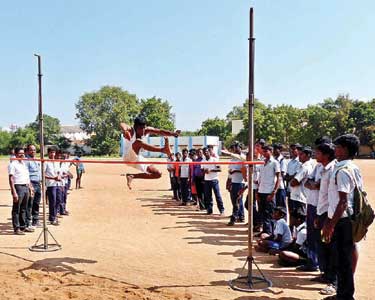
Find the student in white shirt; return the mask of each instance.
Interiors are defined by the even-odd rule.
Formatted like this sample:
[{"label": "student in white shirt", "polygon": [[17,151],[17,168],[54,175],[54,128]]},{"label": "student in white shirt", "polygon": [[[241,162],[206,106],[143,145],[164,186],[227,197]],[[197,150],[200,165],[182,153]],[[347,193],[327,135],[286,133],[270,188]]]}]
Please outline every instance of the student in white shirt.
[{"label": "student in white shirt", "polygon": [[[191,195],[190,182],[191,178],[190,173],[190,166],[187,164],[183,164],[181,165],[180,166],[180,183],[181,185],[182,205],[188,205],[191,201]],[[182,162],[189,162],[193,161],[188,157],[188,150],[183,148],[182,153]]]},{"label": "student in white shirt", "polygon": [[[205,174],[204,179],[204,184],[205,206],[207,210],[207,214],[209,215],[213,213],[213,204],[212,191],[214,192],[217,204],[218,210],[219,208],[220,215],[224,216],[224,205],[221,197],[218,178],[218,172],[222,172],[221,171],[220,165],[208,164],[204,165],[203,161],[202,168]],[[206,148],[204,148],[203,151],[205,158],[207,162],[214,162],[218,160],[210,155],[210,151]]]},{"label": "student in white shirt", "polygon": [[[230,195],[233,209],[231,218],[227,226],[233,226],[237,222],[244,222],[244,208],[243,203],[242,194],[239,195],[240,191],[244,188],[244,179],[242,170],[244,165],[235,164],[233,165],[229,165],[229,173],[231,177],[230,186]],[[234,142],[231,146],[232,151],[236,154],[241,154],[242,147],[239,142]],[[233,158],[232,161],[235,162],[240,162],[240,159]]]},{"label": "student in white shirt", "polygon": [[332,243],[337,252],[337,263],[336,267],[337,275],[337,299],[345,299],[352,300],[354,295],[353,256],[354,243],[352,236],[352,226],[350,218],[353,211],[353,192],[357,182],[358,188],[362,189],[363,184],[359,168],[352,161],[358,152],[360,143],[358,137],[352,134],[346,134],[338,137],[334,140],[337,163],[330,179],[328,191],[328,217],[323,227],[323,239],[328,243]]},{"label": "student in white shirt", "polygon": [[256,250],[262,252],[268,252],[273,249],[272,254],[276,253],[280,250],[282,250],[289,246],[292,241],[292,238],[289,226],[286,222],[284,218],[287,213],[286,208],[282,207],[275,207],[273,214],[273,219],[275,220],[275,224],[274,229],[272,234],[270,235],[263,233],[260,240],[258,240],[258,247],[256,247]]},{"label": "student in white shirt", "polygon": [[284,157],[281,153],[281,152],[283,148],[282,144],[278,143],[277,143],[273,145],[273,155],[275,159],[279,162],[280,166],[280,180],[279,187],[276,194],[275,198],[276,202],[276,206],[281,206],[286,208],[286,189],[284,181],[287,169],[287,163]]},{"label": "student in white shirt", "polygon": [[14,149],[15,153],[15,158],[19,158],[20,160],[12,160],[8,166],[9,182],[10,187],[13,200],[12,213],[12,222],[15,235],[23,235],[24,231],[29,232],[35,231],[33,229],[27,226],[26,215],[26,208],[30,193],[33,194],[33,188],[30,183],[29,172],[24,160],[21,160],[25,158],[24,148],[18,147]]},{"label": "student in white shirt", "polygon": [[291,192],[289,202],[288,201],[290,211],[300,209],[306,212],[306,200],[307,194],[304,185],[307,180],[309,176],[312,172],[314,167],[314,162],[311,158],[312,153],[312,149],[309,147],[305,147],[299,151],[299,159],[302,165],[297,172],[294,177],[290,182]]},{"label": "student in white shirt", "polygon": [[[60,169],[60,163],[55,161],[46,161],[44,165],[48,200],[49,212],[49,220],[51,224],[56,226],[60,224],[57,219],[57,214],[59,206],[61,202],[61,198],[62,194],[59,192],[61,185],[62,179]],[[48,148],[48,156],[51,160],[55,159],[56,151],[57,153],[57,148],[52,146]]]},{"label": "student in white shirt", "polygon": [[294,227],[293,234],[293,240],[291,244],[284,250],[279,253],[279,264],[283,266],[290,267],[302,265],[306,263],[307,254],[306,253],[306,248],[305,244],[307,233],[306,224],[305,219],[306,221],[306,216],[304,212],[300,210],[296,210],[292,212],[293,217],[292,219],[294,223],[290,224]]},{"label": "student in white shirt", "polygon": [[264,233],[271,234],[273,225],[272,216],[273,210],[275,206],[275,197],[277,190],[279,186],[280,176],[279,178],[280,170],[280,164],[273,158],[272,153],[272,147],[267,145],[266,144],[263,148],[264,164],[260,168],[258,183],[258,191],[256,196],[257,202],[259,206],[259,211],[262,222],[262,232]]}]

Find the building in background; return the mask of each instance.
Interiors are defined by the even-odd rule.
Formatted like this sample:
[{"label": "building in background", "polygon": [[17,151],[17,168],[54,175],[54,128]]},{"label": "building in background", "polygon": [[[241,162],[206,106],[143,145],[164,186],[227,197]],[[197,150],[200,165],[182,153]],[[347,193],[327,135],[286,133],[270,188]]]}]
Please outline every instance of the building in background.
[{"label": "building in background", "polygon": [[66,150],[70,152],[70,153],[74,155],[78,152],[81,152],[85,154],[90,154],[91,152],[91,147],[87,146],[86,142],[91,136],[84,131],[77,125],[62,125],[61,128],[61,135],[70,141],[71,146]]}]

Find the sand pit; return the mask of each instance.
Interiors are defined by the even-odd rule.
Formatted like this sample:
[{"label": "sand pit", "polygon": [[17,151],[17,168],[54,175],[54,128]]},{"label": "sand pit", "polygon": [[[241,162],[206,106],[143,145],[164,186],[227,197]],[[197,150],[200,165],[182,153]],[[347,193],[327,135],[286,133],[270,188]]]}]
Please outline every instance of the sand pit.
[{"label": "sand pit", "polygon": [[[51,231],[63,246],[61,251],[49,253],[35,253],[27,250],[37,239],[40,229],[24,236],[13,236],[10,215],[12,202],[8,186],[6,168],[8,161],[2,160],[0,164],[0,239],[0,299],[128,299],[132,300],[145,299],[233,299],[237,300],[256,299],[322,299],[318,292],[324,285],[309,282],[315,273],[301,273],[292,268],[282,268],[277,265],[275,257],[255,252],[256,260],[268,278],[272,280],[274,287],[265,292],[250,294],[232,291],[228,285],[228,280],[233,279],[243,264],[247,253],[247,228],[243,225],[227,227],[228,218],[219,216],[216,207],[212,216],[208,216],[192,207],[181,207],[170,197],[169,180],[166,174],[159,180],[135,181],[131,192],[126,188],[124,178],[119,175],[129,168],[118,165],[86,165],[86,172],[82,179],[83,189],[70,191],[68,207],[71,215],[62,219],[60,227],[50,227]],[[356,275],[356,299],[373,299],[372,290],[375,286],[375,224],[361,245],[359,265]],[[357,161],[363,172],[366,186],[375,207],[375,161]],[[231,211],[229,195],[224,189],[226,172],[221,175],[221,185],[227,217]]]}]

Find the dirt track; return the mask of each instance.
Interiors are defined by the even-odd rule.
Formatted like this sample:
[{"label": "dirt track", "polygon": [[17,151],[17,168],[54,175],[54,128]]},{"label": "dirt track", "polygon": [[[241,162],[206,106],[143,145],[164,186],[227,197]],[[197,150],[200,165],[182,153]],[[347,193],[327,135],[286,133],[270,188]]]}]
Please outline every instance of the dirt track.
[{"label": "dirt track", "polygon": [[[275,262],[275,257],[256,254],[256,261],[274,286],[267,292],[249,294],[233,291],[228,286],[228,280],[235,278],[243,264],[247,253],[247,229],[245,225],[226,226],[228,219],[217,215],[207,216],[191,207],[180,207],[170,198],[169,183],[166,174],[159,180],[133,182],[133,190],[129,191],[125,186],[124,177],[119,177],[126,167],[115,165],[87,165],[82,181],[83,189],[70,191],[68,207],[71,215],[63,218],[60,227],[48,227],[63,247],[61,251],[49,253],[34,253],[26,249],[37,240],[40,229],[24,236],[13,236],[10,217],[11,199],[8,188],[6,167],[8,162],[4,160],[0,163],[0,285],[0,299],[132,299],[233,299],[237,300],[254,299],[322,299],[318,292],[324,285],[311,284],[312,273],[300,273],[291,268],[279,268]],[[372,293],[375,286],[375,225],[373,225],[365,241],[361,242],[359,266],[356,276],[356,299],[374,299]],[[357,161],[364,175],[365,185],[375,207],[375,160],[369,161]],[[224,189],[225,172],[222,173],[221,187],[227,215],[230,215],[231,207],[228,193]]]}]

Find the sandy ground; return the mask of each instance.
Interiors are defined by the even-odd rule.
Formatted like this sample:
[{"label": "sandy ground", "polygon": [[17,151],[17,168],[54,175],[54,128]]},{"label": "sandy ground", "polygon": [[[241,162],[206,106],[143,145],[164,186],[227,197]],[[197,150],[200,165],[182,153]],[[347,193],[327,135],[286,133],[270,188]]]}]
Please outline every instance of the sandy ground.
[{"label": "sandy ground", "polygon": [[[273,287],[264,292],[248,293],[233,291],[228,285],[228,281],[236,277],[244,264],[247,253],[247,228],[243,225],[227,227],[228,218],[218,217],[216,207],[213,216],[207,216],[191,207],[180,207],[170,198],[169,181],[166,173],[160,180],[136,181],[131,192],[126,188],[124,178],[119,175],[129,169],[125,166],[88,164],[82,180],[83,189],[70,191],[68,207],[71,215],[63,218],[59,227],[49,227],[50,231],[63,246],[61,251],[46,253],[29,252],[28,247],[34,244],[41,230],[22,236],[14,236],[10,219],[11,199],[7,181],[7,161],[1,160],[0,165],[0,299],[132,299],[232,299],[236,300],[255,299],[322,299],[318,292],[324,286],[310,281],[314,274],[297,272],[292,268],[282,268],[276,265],[276,257],[255,253],[255,259],[262,271],[273,283]],[[359,266],[355,276],[356,286],[356,299],[374,299],[372,291],[375,287],[375,226],[372,226],[366,240],[361,242]],[[369,161],[357,161],[363,172],[366,186],[375,207],[375,160]],[[227,215],[230,215],[231,207],[228,193],[224,189],[225,172],[222,173],[221,187]]]}]

